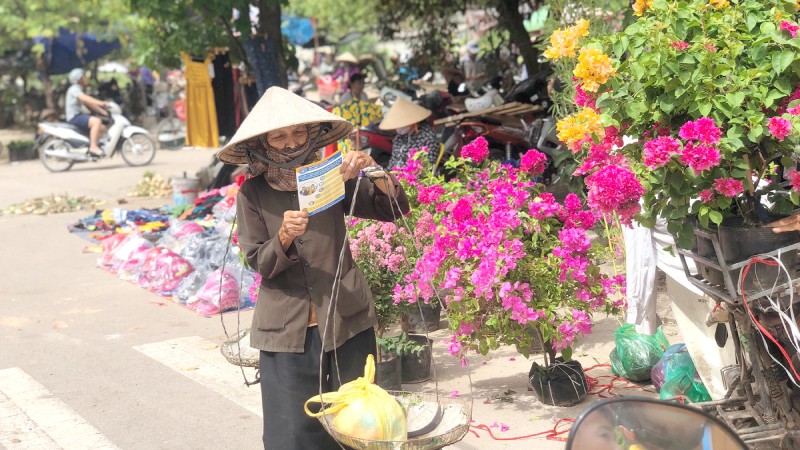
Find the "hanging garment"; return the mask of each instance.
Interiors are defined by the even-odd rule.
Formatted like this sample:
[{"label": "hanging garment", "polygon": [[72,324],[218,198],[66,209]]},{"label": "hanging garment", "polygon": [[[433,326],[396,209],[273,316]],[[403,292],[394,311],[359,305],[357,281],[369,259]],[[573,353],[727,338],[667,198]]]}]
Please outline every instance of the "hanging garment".
[{"label": "hanging garment", "polygon": [[186,144],[189,146],[217,148],[219,144],[219,136],[214,95],[211,84],[211,80],[208,70],[209,58],[202,62],[195,62],[188,54],[180,53],[186,67],[186,125],[187,131]]},{"label": "hanging garment", "polygon": [[213,60],[214,70],[214,77],[211,83],[214,92],[218,129],[219,134],[229,139],[232,137],[236,130],[234,100],[234,94],[233,73],[228,52],[216,54]]}]

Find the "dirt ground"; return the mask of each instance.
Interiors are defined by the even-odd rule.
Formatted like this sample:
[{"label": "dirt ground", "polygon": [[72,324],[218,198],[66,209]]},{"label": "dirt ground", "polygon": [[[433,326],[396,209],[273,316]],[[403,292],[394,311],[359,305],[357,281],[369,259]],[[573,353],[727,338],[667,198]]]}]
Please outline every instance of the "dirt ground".
[{"label": "dirt ground", "polygon": [[[87,211],[47,216],[0,216],[0,247],[5,255],[0,261],[0,343],[0,369],[20,368],[119,448],[259,448],[261,436],[258,388],[243,389],[238,371],[225,372],[226,363],[215,349],[209,361],[185,359],[173,367],[145,355],[156,354],[141,349],[160,344],[172,349],[187,339],[197,337],[206,349],[222,343],[224,334],[217,318],[208,319],[95,268],[97,255],[82,253],[88,242],[68,233],[67,225],[91,213]],[[559,419],[573,419],[600,397],[593,395],[574,407],[563,408],[543,405],[528,388],[527,374],[532,363],[509,348],[500,349],[488,357],[473,356],[466,368],[445,353],[445,330],[432,333],[439,393],[472,399],[473,425],[485,425],[499,438],[520,437],[552,430]],[[38,161],[0,165],[0,209],[32,197],[58,193],[93,196],[106,202],[105,207],[153,207],[167,204],[171,199],[135,199],[125,196],[147,170],[168,177],[193,172],[209,163],[213,150],[160,151],[152,165],[144,168],[129,168],[120,159],[80,165],[63,174],[49,174]],[[608,362],[618,318],[597,317],[593,333],[580,341],[574,356],[587,368]],[[450,448],[487,450],[513,448],[562,449],[565,443],[540,436],[519,440],[494,440],[482,429]],[[659,286],[659,314],[663,316],[667,337],[674,342],[680,340],[665,296],[663,274]],[[615,394],[652,396],[638,386],[618,383]],[[609,374],[609,368],[601,367],[588,372],[593,378]],[[249,326],[252,311],[241,316],[242,326]],[[436,389],[435,382],[407,388]],[[235,315],[227,315],[228,327],[235,326]],[[9,139],[9,134],[0,131],[0,143]],[[0,411],[5,401],[0,384]]]}]

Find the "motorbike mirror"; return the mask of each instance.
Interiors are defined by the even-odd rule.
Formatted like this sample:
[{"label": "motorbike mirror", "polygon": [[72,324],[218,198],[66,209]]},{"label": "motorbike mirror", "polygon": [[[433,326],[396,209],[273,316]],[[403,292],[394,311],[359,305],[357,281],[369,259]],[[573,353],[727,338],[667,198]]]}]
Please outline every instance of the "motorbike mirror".
[{"label": "motorbike mirror", "polygon": [[627,397],[612,399],[597,403],[584,412],[575,423],[569,435],[566,450],[631,450],[635,449],[658,450],[744,450],[748,448],[727,425],[697,409],[672,403],[649,399]]}]

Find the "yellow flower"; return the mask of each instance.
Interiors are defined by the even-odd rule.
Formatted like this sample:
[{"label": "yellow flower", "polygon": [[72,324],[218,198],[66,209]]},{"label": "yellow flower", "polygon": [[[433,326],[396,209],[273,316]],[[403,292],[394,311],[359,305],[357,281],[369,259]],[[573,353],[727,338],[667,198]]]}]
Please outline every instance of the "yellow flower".
[{"label": "yellow flower", "polygon": [[709,0],[709,5],[713,6],[717,9],[721,9],[721,8],[730,6],[730,4],[728,0]]},{"label": "yellow flower", "polygon": [[591,108],[585,107],[582,110],[563,119],[558,121],[557,126],[558,136],[560,140],[568,145],[573,151],[577,151],[584,140],[590,139],[594,136],[601,139],[605,136],[605,131],[599,114]]},{"label": "yellow flower", "polygon": [[638,16],[642,16],[645,10],[652,7],[652,0],[636,0],[634,4],[633,3],[633,8],[634,14]]},{"label": "yellow flower", "polygon": [[547,58],[553,60],[557,60],[563,57],[574,57],[576,54],[576,48],[579,38],[588,36],[589,21],[583,19],[579,19],[574,26],[554,31],[550,38],[550,45],[543,54]]},{"label": "yellow flower", "polygon": [[600,50],[589,48],[582,48],[578,59],[578,63],[573,72],[574,75],[583,80],[583,90],[590,92],[596,92],[600,85],[605,83],[610,77],[616,74],[616,70],[612,65],[610,58]]}]

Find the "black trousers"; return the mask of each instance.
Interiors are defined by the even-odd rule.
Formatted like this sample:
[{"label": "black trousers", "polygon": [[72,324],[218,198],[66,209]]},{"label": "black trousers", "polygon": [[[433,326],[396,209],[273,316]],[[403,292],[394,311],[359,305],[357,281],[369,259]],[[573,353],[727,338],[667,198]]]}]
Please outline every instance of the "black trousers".
[{"label": "black trousers", "polygon": [[[260,351],[260,372],[264,426],[263,441],[265,450],[337,450],[341,448],[316,419],[305,415],[304,405],[307,400],[319,393],[320,354],[322,350],[320,333],[317,326],[307,328],[304,353],[268,352]],[[335,353],[338,358],[338,375],[333,351],[325,353],[323,357],[323,392],[339,390],[339,379],[343,384],[362,376],[367,355],[376,353],[375,331],[371,328],[358,334],[338,347]]]}]

